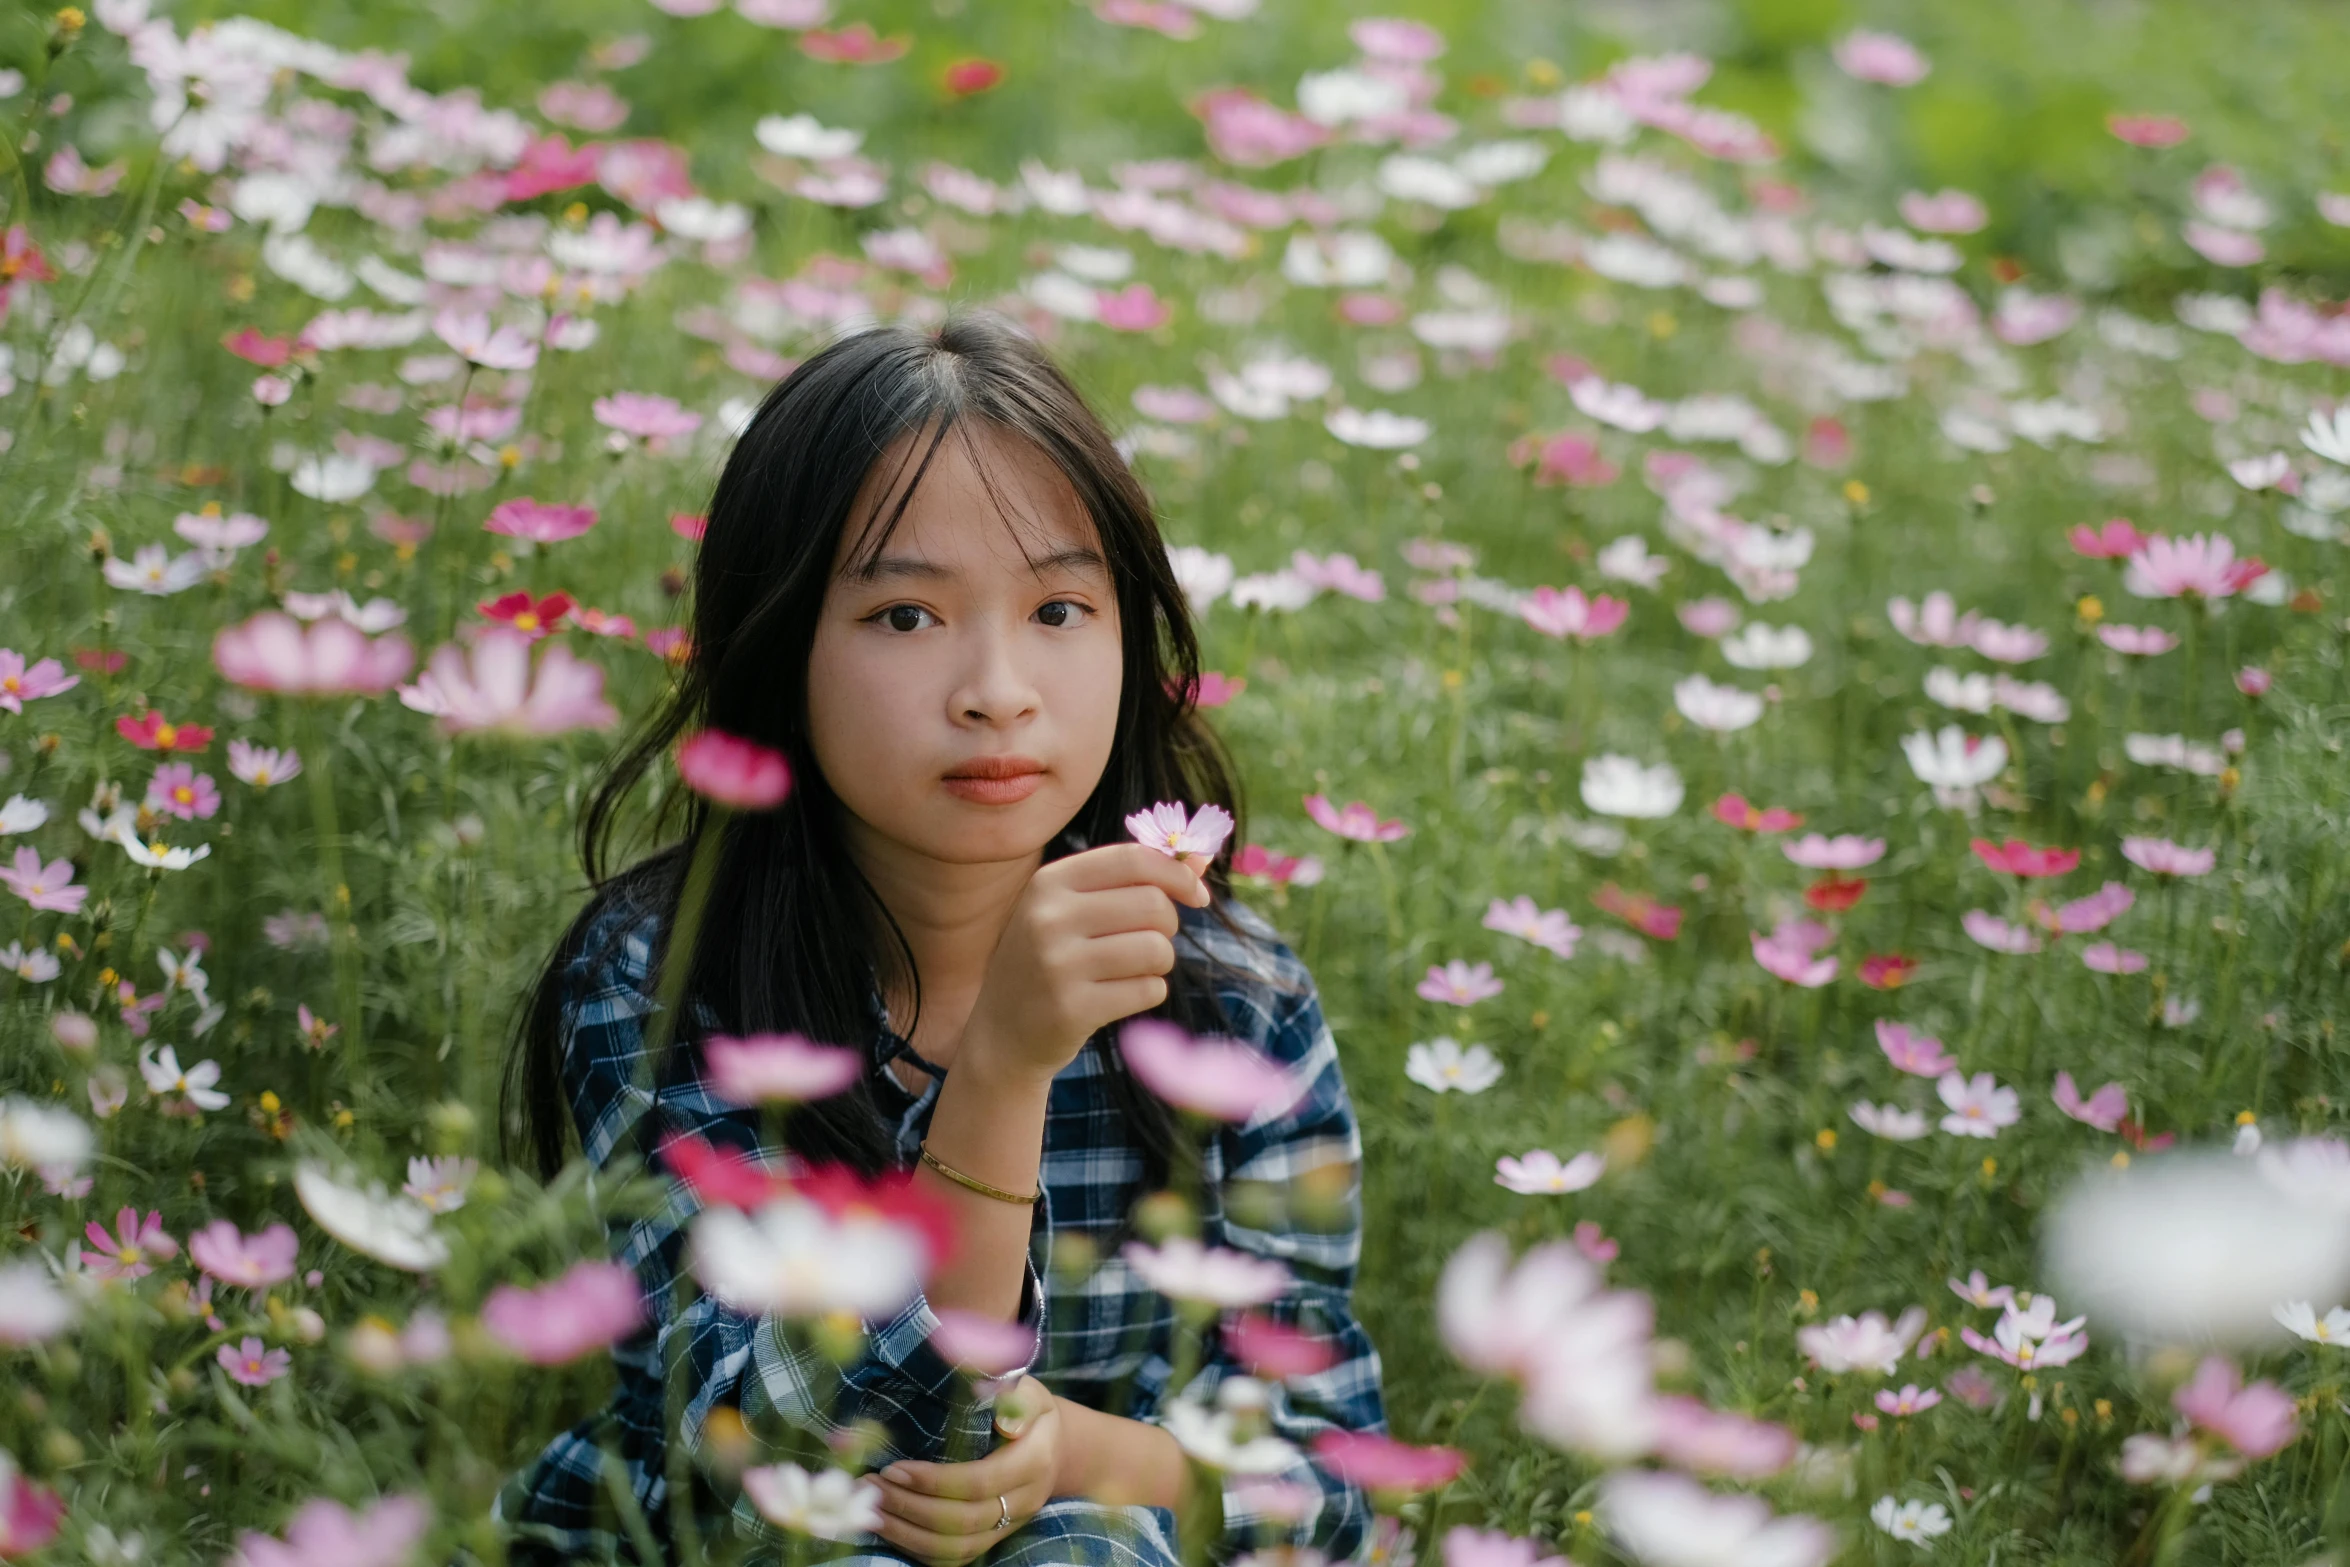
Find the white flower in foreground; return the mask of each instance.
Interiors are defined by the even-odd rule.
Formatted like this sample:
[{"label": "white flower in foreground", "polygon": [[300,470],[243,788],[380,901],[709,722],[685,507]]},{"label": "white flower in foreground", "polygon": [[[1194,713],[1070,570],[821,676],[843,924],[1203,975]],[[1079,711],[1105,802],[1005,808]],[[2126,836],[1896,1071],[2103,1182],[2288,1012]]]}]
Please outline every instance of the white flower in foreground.
[{"label": "white flower in foreground", "polygon": [[1271,1399],[1266,1385],[1250,1377],[1235,1376],[1226,1378],[1215,1391],[1216,1406],[1211,1409],[1188,1397],[1172,1401],[1163,1414],[1163,1424],[1187,1455],[1212,1469],[1236,1474],[1272,1474],[1284,1470],[1299,1461],[1298,1449],[1268,1429]]},{"label": "white flower in foreground", "polygon": [[20,1096],[0,1097],[0,1166],[24,1169],[44,1169],[55,1166],[79,1169],[94,1153],[94,1138],[87,1124],[70,1111]]},{"label": "white flower in foreground", "polygon": [[1823,1521],[1802,1515],[1775,1517],[1765,1501],[1746,1494],[1716,1494],[1695,1480],[1673,1473],[1628,1469],[1609,1475],[1602,1483],[1600,1520],[1628,1554],[1651,1567],[1823,1567],[1839,1550],[1836,1532]]},{"label": "white flower in foreground", "polygon": [[140,1051],[136,1062],[150,1092],[159,1097],[177,1096],[198,1110],[213,1111],[225,1108],[230,1102],[230,1096],[215,1087],[222,1073],[218,1061],[206,1060],[182,1069],[173,1046],[164,1045],[159,1048],[151,1046]]},{"label": "white flower in foreground", "polygon": [[378,1183],[364,1189],[333,1177],[315,1163],[304,1162],[296,1170],[294,1185],[301,1204],[325,1232],[345,1245],[390,1266],[411,1272],[426,1272],[444,1265],[450,1256],[447,1242],[433,1229],[432,1214],[407,1198],[388,1195]]},{"label": "white flower in foreground", "polygon": [[1890,1374],[1926,1327],[1927,1314],[1922,1307],[1913,1306],[1890,1323],[1880,1311],[1866,1311],[1857,1318],[1847,1315],[1797,1330],[1797,1346],[1824,1371],[1833,1374],[1862,1370],[1881,1375]]},{"label": "white flower in foreground", "polygon": [[1470,1096],[1485,1091],[1500,1079],[1504,1071],[1498,1059],[1481,1043],[1464,1048],[1450,1036],[1440,1036],[1431,1041],[1412,1044],[1407,1051],[1406,1074],[1410,1080],[1436,1093],[1457,1092]]},{"label": "white flower in foreground", "polygon": [[0,835],[13,835],[33,831],[45,823],[51,814],[47,803],[18,794],[10,796],[4,804],[0,804]]},{"label": "white flower in foreground", "polygon": [[1383,410],[1360,410],[1342,406],[1328,414],[1323,421],[1329,433],[1347,445],[1376,450],[1399,450],[1418,445],[1428,437],[1433,427],[1426,420]]},{"label": "white flower in foreground", "polygon": [[2350,1144],[2336,1138],[2304,1137],[2260,1149],[2254,1166],[2269,1185],[2292,1199],[2350,1217]]},{"label": "white flower in foreground", "polygon": [[1813,645],[1808,633],[1798,626],[1774,627],[1761,622],[1750,622],[1720,644],[1723,657],[1735,667],[1756,670],[1795,668],[1807,663],[1813,654]]},{"label": "white flower in foreground", "polygon": [[2009,756],[2005,741],[1997,736],[1971,737],[1956,725],[1948,725],[1936,733],[1918,732],[1906,736],[1901,744],[1917,778],[1937,790],[1971,790],[1991,781],[2006,767]]},{"label": "white flower in foreground", "polygon": [[1146,1284],[1168,1299],[1206,1303],[1224,1310],[1271,1303],[1287,1291],[1291,1280],[1287,1266],[1277,1261],[1233,1250],[1207,1247],[1191,1237],[1173,1236],[1156,1248],[1131,1241],[1122,1250],[1123,1259]]},{"label": "white flower in foreground", "polygon": [[709,1207],[694,1219],[691,1234],[692,1267],[706,1290],[737,1310],[803,1318],[845,1312],[870,1319],[896,1311],[918,1292],[927,1260],[926,1243],[916,1231],[877,1216],[849,1214],[835,1218],[814,1202],[786,1196],[747,1214],[730,1207]]},{"label": "white flower in foreground", "polygon": [[193,848],[169,846],[158,841],[152,843],[142,842],[136,834],[134,822],[126,819],[114,822],[109,838],[125,851],[135,863],[148,868],[174,871],[186,868],[209,854],[210,845],[199,845]]},{"label": "white flower in foreground", "polygon": [[2320,1315],[2308,1301],[2291,1301],[2278,1303],[2272,1310],[2275,1320],[2293,1334],[2307,1341],[2350,1349],[2350,1309],[2337,1306]]},{"label": "white flower in foreground", "polygon": [[1563,1194],[1584,1190],[1595,1184],[1605,1171],[1606,1159],[1603,1153],[1584,1151],[1563,1162],[1550,1150],[1534,1149],[1522,1156],[1503,1156],[1496,1161],[1496,1183],[1522,1195]]},{"label": "white flower in foreground", "polygon": [[374,466],[362,458],[333,454],[305,456],[295,464],[287,482],[297,493],[330,504],[355,500],[372,489],[377,471]]},{"label": "white flower in foreground", "polygon": [[822,1539],[850,1543],[882,1526],[880,1488],[842,1470],[829,1468],[813,1472],[787,1461],[746,1469],[739,1478],[744,1493],[764,1519],[784,1529]]},{"label": "white flower in foreground", "polygon": [[1926,1136],[1931,1124],[1925,1112],[1908,1110],[1892,1104],[1878,1105],[1861,1100],[1849,1107],[1850,1118],[1865,1130],[1879,1137],[1895,1141],[1915,1141]]},{"label": "white flower in foreground", "polygon": [[1870,1517],[1879,1528],[1896,1539],[1922,1549],[1929,1548],[1932,1541],[1951,1530],[1953,1523],[1948,1511],[1938,1503],[1913,1501],[1901,1502],[1890,1494],[1880,1498],[1871,1508]]},{"label": "white flower in foreground", "polygon": [[2350,467],[2350,404],[2343,404],[2328,415],[2312,410],[2301,438],[2302,444],[2315,455],[2338,465]]},{"label": "white flower in foreground", "polygon": [[1693,674],[1674,684],[1673,695],[1676,709],[1693,724],[1710,731],[1725,733],[1742,730],[1760,720],[1765,707],[1764,697],[1736,687],[1718,684],[1701,674]]},{"label": "white flower in foreground", "polygon": [[0,1265],[0,1345],[23,1345],[53,1337],[71,1323],[75,1312],[71,1300],[58,1288],[43,1265],[36,1261],[18,1261]]},{"label": "white flower in foreground", "polygon": [[1473,1371],[1512,1377],[1524,1386],[1520,1422],[1549,1442],[1605,1460],[1623,1461],[1649,1450],[1657,1423],[1649,1337],[1653,1319],[1653,1304],[1641,1293],[1605,1289],[1598,1267],[1567,1242],[1540,1244],[1513,1262],[1507,1240],[1490,1230],[1470,1239],[1449,1260],[1438,1284],[1437,1317],[1442,1336],[1456,1358]]},{"label": "white flower in foreground", "polygon": [[1678,809],[1686,793],[1681,779],[1668,763],[1645,766],[1631,757],[1610,753],[1588,759],[1583,770],[1579,793],[1587,806],[1602,815],[1641,819],[1663,818]]}]

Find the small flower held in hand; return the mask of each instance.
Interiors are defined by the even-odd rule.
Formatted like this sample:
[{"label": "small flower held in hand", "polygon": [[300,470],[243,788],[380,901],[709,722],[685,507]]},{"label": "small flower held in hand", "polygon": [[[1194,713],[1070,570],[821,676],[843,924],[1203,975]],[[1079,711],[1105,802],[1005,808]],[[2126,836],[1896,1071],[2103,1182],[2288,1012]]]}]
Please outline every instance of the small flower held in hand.
[{"label": "small flower held in hand", "polygon": [[1207,803],[1188,815],[1180,802],[1160,802],[1147,810],[1134,812],[1125,818],[1125,826],[1136,841],[1202,871],[1211,863],[1234,828],[1233,816],[1222,807]]}]

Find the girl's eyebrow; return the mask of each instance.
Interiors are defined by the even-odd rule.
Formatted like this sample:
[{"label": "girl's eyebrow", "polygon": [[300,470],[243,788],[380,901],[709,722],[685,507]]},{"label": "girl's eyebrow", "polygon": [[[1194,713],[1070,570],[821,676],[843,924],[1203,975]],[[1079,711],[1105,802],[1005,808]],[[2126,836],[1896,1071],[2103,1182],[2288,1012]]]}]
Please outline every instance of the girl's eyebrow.
[{"label": "girl's eyebrow", "polygon": [[[847,574],[855,581],[865,582],[893,579],[951,580],[956,574],[951,568],[918,557],[899,555],[882,555],[865,562]],[[1033,572],[1040,577],[1056,571],[1109,573],[1107,562],[1099,551],[1087,546],[1070,544],[1031,561]]]}]

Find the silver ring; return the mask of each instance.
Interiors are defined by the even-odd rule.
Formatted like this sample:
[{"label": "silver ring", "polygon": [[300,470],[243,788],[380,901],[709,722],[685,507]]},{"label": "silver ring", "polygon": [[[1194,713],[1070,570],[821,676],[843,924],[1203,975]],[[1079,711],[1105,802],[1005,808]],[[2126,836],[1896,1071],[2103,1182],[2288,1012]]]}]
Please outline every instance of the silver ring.
[{"label": "silver ring", "polygon": [[999,1494],[999,1519],[993,1527],[998,1531],[1008,1528],[1011,1522],[1007,1498]]}]

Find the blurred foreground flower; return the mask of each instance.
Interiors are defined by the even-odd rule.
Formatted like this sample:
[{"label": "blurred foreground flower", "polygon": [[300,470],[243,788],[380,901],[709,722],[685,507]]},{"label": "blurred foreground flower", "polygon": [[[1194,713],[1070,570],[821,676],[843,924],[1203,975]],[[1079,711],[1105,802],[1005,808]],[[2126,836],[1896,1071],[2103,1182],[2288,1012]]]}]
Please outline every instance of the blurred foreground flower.
[{"label": "blurred foreground flower", "polygon": [[213,661],[225,679],[248,688],[296,696],[379,695],[391,689],[414,665],[414,648],[404,635],[394,632],[373,639],[340,617],[322,618],[306,626],[284,612],[266,611],[238,625],[223,629],[213,640]]},{"label": "blurred foreground flower", "polygon": [[682,742],[676,754],[677,770],[690,788],[715,803],[738,810],[755,811],[774,809],[787,797],[792,782],[788,763],[780,753],[751,741],[714,729],[703,729]]},{"label": "blurred foreground flower", "polygon": [[1600,1519],[1627,1554],[1652,1567],[1821,1567],[1836,1555],[1837,1533],[1823,1521],[1802,1515],[1775,1517],[1766,1502],[1754,1496],[1715,1494],[1696,1481],[1676,1474],[1633,1469],[1612,1473],[1601,1482]]},{"label": "blurred foreground flower", "polygon": [[607,1347],[633,1333],[645,1321],[642,1287],[634,1271],[621,1263],[591,1259],[576,1263],[559,1278],[529,1290],[506,1283],[493,1290],[480,1311],[482,1326],[494,1340],[521,1358],[541,1366],[561,1365]]},{"label": "blurred foreground flower", "polygon": [[550,644],[539,658],[534,676],[531,659],[532,639],[521,633],[490,627],[479,634],[470,653],[454,643],[437,648],[416,684],[399,687],[400,702],[409,709],[437,717],[445,733],[493,733],[512,736],[547,736],[582,728],[608,728],[619,716],[603,695],[604,673],[598,665],[578,658],[560,644]]},{"label": "blurred foreground flower", "polygon": [[771,1201],[748,1214],[731,1207],[706,1208],[693,1222],[691,1237],[692,1266],[705,1289],[735,1310],[804,1318],[844,1311],[868,1318],[895,1312],[918,1292],[929,1259],[925,1240],[919,1232],[872,1211],[834,1215],[817,1203],[795,1195]]},{"label": "blurred foreground flower", "polygon": [[1119,1052],[1142,1085],[1172,1106],[1220,1121],[1244,1124],[1278,1115],[1295,1103],[1306,1087],[1304,1080],[1248,1044],[1217,1037],[1194,1037],[1175,1024],[1139,1017],[1119,1029]]},{"label": "blurred foreground flower", "polygon": [[880,1488],[840,1469],[808,1470],[788,1461],[744,1470],[740,1480],[744,1493],[762,1517],[781,1528],[822,1539],[850,1542],[882,1525]]},{"label": "blurred foreground flower", "polygon": [[228,1559],[227,1567],[389,1567],[405,1567],[430,1525],[431,1512],[423,1497],[396,1494],[379,1500],[357,1513],[327,1498],[315,1498],[304,1504],[287,1524],[282,1540],[251,1531],[240,1536],[237,1552]]},{"label": "blurred foreground flower", "polygon": [[294,1183],[297,1196],[314,1221],[330,1236],[362,1254],[406,1272],[427,1272],[446,1264],[450,1255],[447,1241],[434,1230],[431,1212],[408,1198],[389,1196],[379,1184],[364,1188],[329,1175],[321,1165],[306,1162],[297,1167]]}]

